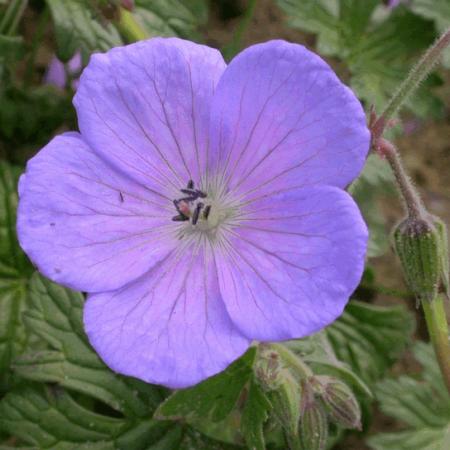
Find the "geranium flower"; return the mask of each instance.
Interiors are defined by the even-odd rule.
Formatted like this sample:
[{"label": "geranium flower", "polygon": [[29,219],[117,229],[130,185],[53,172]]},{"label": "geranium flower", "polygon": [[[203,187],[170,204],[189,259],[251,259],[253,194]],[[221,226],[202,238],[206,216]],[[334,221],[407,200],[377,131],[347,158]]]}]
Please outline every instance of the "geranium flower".
[{"label": "geranium flower", "polygon": [[352,198],[343,189],[360,173],[370,144],[362,107],[349,88],[342,84],[324,60],[301,46],[277,40],[253,46],[236,56],[227,67],[218,50],[181,40],[156,38],[94,55],[82,75],[74,101],[78,116],[80,133],[66,133],[55,138],[28,162],[26,173],[21,178],[17,229],[22,247],[43,274],[58,283],[88,293],[83,320],[90,342],[108,366],[120,373],[175,388],[191,385],[220,371],[245,352],[252,341],[278,341],[310,335],[338,318],[361,277],[367,244],[367,229]]}]

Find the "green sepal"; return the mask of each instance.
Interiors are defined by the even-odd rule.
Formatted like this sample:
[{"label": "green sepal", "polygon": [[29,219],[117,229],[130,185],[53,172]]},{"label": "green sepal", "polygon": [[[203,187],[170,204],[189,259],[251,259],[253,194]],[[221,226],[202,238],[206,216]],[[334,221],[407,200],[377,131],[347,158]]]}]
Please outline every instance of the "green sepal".
[{"label": "green sepal", "polygon": [[361,410],[358,402],[355,396],[351,390],[347,385],[336,378],[327,376],[319,376],[314,379],[315,382],[313,386],[324,405],[328,416],[328,419],[336,424],[348,429],[361,429]]},{"label": "green sepal", "polygon": [[407,218],[397,226],[394,232],[394,246],[401,263],[407,285],[419,301],[431,301],[437,296],[442,273],[442,259],[441,239],[434,225],[429,220],[413,218]]},{"label": "green sepal", "polygon": [[328,438],[328,420],[324,405],[311,397],[311,401],[304,405],[299,426],[299,435],[301,444],[303,450],[323,450],[326,446]]}]

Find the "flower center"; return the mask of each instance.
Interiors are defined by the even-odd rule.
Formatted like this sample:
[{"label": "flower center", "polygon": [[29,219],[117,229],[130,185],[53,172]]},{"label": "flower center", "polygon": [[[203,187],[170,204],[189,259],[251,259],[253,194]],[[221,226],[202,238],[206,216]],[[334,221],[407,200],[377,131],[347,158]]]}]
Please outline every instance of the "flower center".
[{"label": "flower center", "polygon": [[174,221],[191,221],[192,225],[197,225],[199,219],[207,220],[211,211],[211,205],[205,202],[207,195],[200,190],[194,188],[194,183],[191,179],[188,183],[186,188],[180,190],[185,196],[179,199],[175,199],[173,202],[178,214],[171,219]]},{"label": "flower center", "polygon": [[227,198],[223,191],[211,188],[206,192],[196,188],[193,181],[189,180],[187,187],[179,190],[184,195],[179,198],[172,201],[178,214],[172,217],[172,220],[178,222],[187,222],[188,226],[180,230],[180,237],[195,234],[199,232],[204,233],[213,239],[217,238],[219,229],[234,225],[237,217],[239,209],[236,203]]}]

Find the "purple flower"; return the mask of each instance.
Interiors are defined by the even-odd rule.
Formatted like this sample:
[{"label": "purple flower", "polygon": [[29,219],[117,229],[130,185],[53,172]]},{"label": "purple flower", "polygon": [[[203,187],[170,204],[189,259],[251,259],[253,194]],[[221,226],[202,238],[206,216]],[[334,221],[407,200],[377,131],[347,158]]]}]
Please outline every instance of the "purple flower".
[{"label": "purple flower", "polygon": [[[44,77],[44,83],[53,85],[61,89],[65,89],[67,84],[68,74],[72,77],[76,77],[82,69],[82,62],[81,53],[77,52],[69,61],[66,65],[55,56],[53,57],[49,65],[46,73]],[[71,84],[72,88],[76,90],[78,86],[78,79],[74,79]]]},{"label": "purple flower", "polygon": [[362,105],[322,59],[301,46],[277,40],[253,46],[236,56],[227,67],[218,51],[182,40],[156,38],[94,55],[82,75],[74,101],[81,133],[66,133],[55,138],[30,161],[20,183],[18,230],[21,245],[42,273],[56,282],[88,293],[83,322],[92,345],[112,370],[173,388],[189,386],[220,371],[245,352],[252,341],[276,341],[308,336],[337,319],[361,278],[367,243],[367,229],[352,198],[343,189],[360,173],[370,145]]}]

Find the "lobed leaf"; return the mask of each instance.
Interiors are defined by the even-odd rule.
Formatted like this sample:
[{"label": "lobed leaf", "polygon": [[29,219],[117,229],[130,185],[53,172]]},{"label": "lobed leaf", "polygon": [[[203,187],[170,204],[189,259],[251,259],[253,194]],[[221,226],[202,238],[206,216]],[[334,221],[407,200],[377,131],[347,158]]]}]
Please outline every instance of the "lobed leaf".
[{"label": "lobed leaf", "polygon": [[[412,13],[403,7],[395,8],[391,14],[384,13],[375,7],[381,8],[379,0],[277,0],[278,5],[286,12],[289,25],[317,35],[317,50],[321,55],[337,57],[347,65],[351,73],[350,85],[357,94],[368,106],[372,104],[378,109],[382,108],[399,84],[405,77],[414,63],[433,41],[434,31],[429,21]],[[429,90],[424,86],[407,102],[406,107],[418,116],[440,115],[442,111],[442,103],[435,97],[429,94]],[[429,85],[439,83],[436,78],[430,78]]]},{"label": "lobed leaf", "polygon": [[376,306],[352,300],[348,305],[344,313],[339,319],[326,329],[327,335],[339,360],[347,363],[350,368],[370,386],[383,377],[386,371],[395,361],[410,341],[414,326],[414,320],[411,314],[404,308],[399,306],[387,307]]},{"label": "lobed leaf", "polygon": [[376,394],[381,410],[386,414],[399,420],[408,426],[408,429],[395,433],[380,433],[368,438],[368,445],[375,450],[442,450],[448,448],[450,432],[450,397],[444,385],[431,345],[419,342],[415,346],[414,351],[416,358],[424,365],[420,380],[409,376],[402,376],[396,379],[387,379],[378,384]]},{"label": "lobed leaf", "polygon": [[29,352],[16,359],[14,366],[16,373],[25,378],[35,381],[58,383],[62,386],[82,393],[102,401],[119,411],[129,415],[142,416],[151,413],[162,398],[162,394],[157,388],[134,379],[119,376],[106,367],[89,345],[83,330],[82,317],[83,297],[80,293],[69,290],[53,283],[35,273],[30,284],[30,306],[24,315],[24,321],[28,328],[49,344],[52,349],[38,352]]},{"label": "lobed leaf", "polygon": [[81,51],[86,60],[91,53],[97,51],[105,51],[113,47],[121,45],[122,41],[118,32],[114,26],[99,15],[99,12],[94,9],[93,3],[85,0],[46,0],[51,13],[55,28],[55,35],[57,43],[57,56],[64,62],[68,62],[77,51]]},{"label": "lobed leaf", "polygon": [[21,320],[21,314],[26,306],[28,276],[31,271],[31,267],[26,257],[19,247],[15,229],[17,200],[17,186],[20,169],[9,165],[5,162],[0,161],[0,374],[5,372],[11,362],[24,348],[27,338],[26,332]]},{"label": "lobed leaf", "polygon": [[148,32],[149,36],[179,36],[185,38],[196,38],[198,27],[206,23],[208,14],[207,4],[205,0],[192,0],[188,2],[180,0],[136,0],[133,14],[136,19],[143,27]]}]

